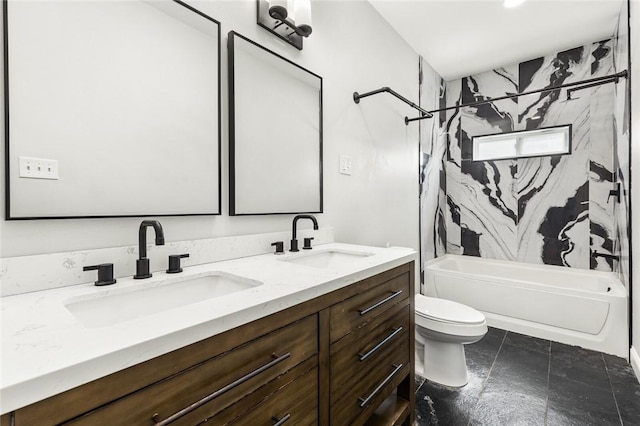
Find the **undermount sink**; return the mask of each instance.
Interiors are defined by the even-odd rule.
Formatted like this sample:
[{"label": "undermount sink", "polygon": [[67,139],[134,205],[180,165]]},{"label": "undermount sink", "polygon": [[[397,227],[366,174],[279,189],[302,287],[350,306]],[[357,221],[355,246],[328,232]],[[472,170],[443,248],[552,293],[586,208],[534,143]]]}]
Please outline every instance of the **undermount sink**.
[{"label": "undermount sink", "polygon": [[101,327],[143,317],[171,309],[192,304],[206,300],[224,296],[261,285],[261,282],[230,274],[215,272],[208,274],[175,278],[168,283],[140,288],[119,290],[110,290],[95,297],[89,298],[84,297],[68,300],[64,306],[79,320],[87,327]]},{"label": "undermount sink", "polygon": [[293,256],[281,260],[283,261],[302,265],[316,268],[329,269],[339,269],[351,265],[361,259],[372,255],[374,253],[340,250],[325,250],[306,254],[302,254],[298,256]]}]

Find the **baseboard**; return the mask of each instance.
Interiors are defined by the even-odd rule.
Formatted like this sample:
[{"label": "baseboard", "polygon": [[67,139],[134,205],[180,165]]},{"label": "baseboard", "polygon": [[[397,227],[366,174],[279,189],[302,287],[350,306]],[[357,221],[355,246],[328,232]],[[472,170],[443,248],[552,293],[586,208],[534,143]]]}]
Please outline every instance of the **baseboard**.
[{"label": "baseboard", "polygon": [[630,362],[636,376],[636,377],[640,383],[640,356],[636,350],[632,345],[630,352]]}]

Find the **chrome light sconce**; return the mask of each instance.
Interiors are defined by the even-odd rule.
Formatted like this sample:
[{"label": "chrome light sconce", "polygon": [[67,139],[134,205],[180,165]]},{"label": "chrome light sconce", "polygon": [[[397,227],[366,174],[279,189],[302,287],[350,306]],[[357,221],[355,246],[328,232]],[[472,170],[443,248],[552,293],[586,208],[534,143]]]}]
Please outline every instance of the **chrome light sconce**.
[{"label": "chrome light sconce", "polygon": [[301,50],[303,49],[303,38],[307,37],[312,33],[311,20],[311,0],[257,0],[257,24],[286,42]]}]

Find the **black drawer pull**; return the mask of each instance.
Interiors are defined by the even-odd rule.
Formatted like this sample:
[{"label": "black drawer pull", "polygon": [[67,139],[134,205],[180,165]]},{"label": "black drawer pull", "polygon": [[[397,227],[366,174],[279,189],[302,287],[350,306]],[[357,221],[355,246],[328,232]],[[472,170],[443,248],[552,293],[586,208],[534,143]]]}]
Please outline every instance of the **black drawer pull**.
[{"label": "black drawer pull", "polygon": [[162,421],[156,421],[158,414],[154,414],[153,420],[157,422],[153,426],[164,426],[169,424],[205,404],[260,374],[290,357],[291,353],[287,353],[278,357],[238,379],[232,382],[220,389],[206,396],[200,400],[179,411]]},{"label": "black drawer pull", "polygon": [[292,414],[288,414],[278,420],[275,416],[273,418],[272,416],[273,426],[280,426],[282,425],[290,419],[291,415]]},{"label": "black drawer pull", "polygon": [[365,398],[360,397],[359,399],[360,405],[359,403],[360,408],[365,407],[377,394],[393,377],[403,367],[403,363],[398,365],[393,364],[394,369],[391,374],[384,379],[371,393],[370,395]]},{"label": "black drawer pull", "polygon": [[392,333],[377,344],[374,347],[364,354],[358,354],[360,362],[364,361],[376,352],[381,348],[387,343],[400,333],[402,332],[403,328],[402,326],[393,329]]},{"label": "black drawer pull", "polygon": [[369,307],[364,309],[359,309],[359,312],[361,316],[366,314],[376,308],[391,300],[402,293],[403,291],[401,290],[397,290],[399,291],[394,292],[389,296]]}]

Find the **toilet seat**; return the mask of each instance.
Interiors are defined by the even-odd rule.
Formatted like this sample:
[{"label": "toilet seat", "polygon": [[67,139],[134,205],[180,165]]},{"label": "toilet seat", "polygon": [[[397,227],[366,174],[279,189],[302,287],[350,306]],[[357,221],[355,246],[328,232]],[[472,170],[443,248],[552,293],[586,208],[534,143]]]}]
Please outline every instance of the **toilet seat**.
[{"label": "toilet seat", "polygon": [[415,295],[415,312],[417,316],[433,321],[464,325],[477,325],[485,322],[485,318],[483,314],[475,309],[465,305],[452,301],[444,299],[429,297],[421,295]]},{"label": "toilet seat", "polygon": [[415,322],[417,326],[443,336],[449,335],[453,339],[455,335],[459,338],[472,340],[483,336],[487,331],[486,321],[484,315],[480,312],[470,307],[449,300],[429,297],[421,295],[415,295]]}]

